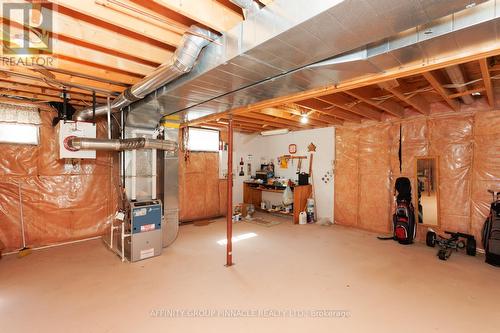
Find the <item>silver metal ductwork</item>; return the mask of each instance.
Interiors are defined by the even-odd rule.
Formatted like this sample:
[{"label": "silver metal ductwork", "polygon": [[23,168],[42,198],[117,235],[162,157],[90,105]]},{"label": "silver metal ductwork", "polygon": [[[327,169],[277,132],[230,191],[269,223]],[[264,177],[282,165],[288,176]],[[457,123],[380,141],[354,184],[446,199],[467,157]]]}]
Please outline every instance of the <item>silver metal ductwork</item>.
[{"label": "silver metal ductwork", "polygon": [[[134,102],[139,100],[169,82],[189,72],[193,67],[197,60],[202,49],[209,44],[211,40],[215,40],[219,36],[209,31],[195,26],[191,26],[183,37],[180,45],[168,63],[164,63],[153,72],[131,87],[127,89],[115,99],[111,102],[111,110],[118,111]],[[75,112],[73,120],[89,120],[93,118],[94,111],[92,107]],[[95,116],[102,116],[107,114],[108,105],[99,105],[95,111]]]},{"label": "silver metal ductwork", "polygon": [[177,142],[168,140],[160,140],[141,137],[137,138],[121,139],[106,139],[86,138],[76,137],[68,140],[68,145],[71,149],[78,150],[88,150],[111,151],[121,151],[145,149],[153,149],[165,151],[176,152],[178,148]]},{"label": "silver metal ductwork", "polygon": [[131,125],[170,114],[179,113],[185,122],[207,115],[241,107],[261,101],[323,86],[335,84],[364,75],[380,73],[386,70],[417,63],[432,62],[437,56],[449,51],[452,45],[459,50],[478,44],[488,38],[496,39],[496,1],[443,0],[439,1],[425,0],[320,0],[308,1],[306,7],[303,0],[275,0],[239,25],[227,32],[219,39],[220,45],[213,43],[205,49],[204,56],[193,70],[131,106],[132,110],[128,120]]},{"label": "silver metal ductwork", "polygon": [[242,8],[245,18],[249,17],[249,16],[253,15],[261,8],[257,2],[253,0],[229,0],[233,3],[241,8]]}]

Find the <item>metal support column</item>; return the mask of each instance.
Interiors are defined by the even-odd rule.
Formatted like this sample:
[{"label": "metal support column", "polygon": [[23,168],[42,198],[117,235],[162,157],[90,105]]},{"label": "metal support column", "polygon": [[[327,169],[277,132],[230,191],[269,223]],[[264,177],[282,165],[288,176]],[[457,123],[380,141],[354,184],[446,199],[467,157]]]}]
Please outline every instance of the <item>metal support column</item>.
[{"label": "metal support column", "polygon": [[229,267],[233,265],[232,258],[232,220],[233,200],[232,196],[233,178],[233,121],[231,116],[228,125],[228,155],[227,194],[227,237],[226,260],[226,266]]}]

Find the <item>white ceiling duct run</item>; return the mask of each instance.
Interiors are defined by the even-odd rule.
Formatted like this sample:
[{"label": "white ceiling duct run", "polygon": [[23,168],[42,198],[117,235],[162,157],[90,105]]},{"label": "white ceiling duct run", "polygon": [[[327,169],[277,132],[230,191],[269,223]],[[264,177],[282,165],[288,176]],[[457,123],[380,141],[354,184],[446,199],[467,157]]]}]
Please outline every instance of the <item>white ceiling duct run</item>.
[{"label": "white ceiling duct run", "polygon": [[[221,37],[218,44],[213,43],[204,50],[197,66],[189,73],[161,88],[141,101],[133,105],[127,121],[133,126],[157,121],[163,115],[182,112],[184,120],[191,120],[209,114],[228,110],[260,101],[341,81],[345,77],[378,72],[386,68],[388,64],[378,65],[366,61],[373,53],[377,56],[390,48],[401,48],[431,39],[445,31],[449,32],[450,14],[466,10],[468,17],[476,8],[466,9],[472,3],[467,0],[401,0],[396,2],[391,0],[310,0],[305,7],[303,0],[275,0]],[[422,25],[436,22],[434,36],[422,36]],[[407,63],[407,58],[412,58],[411,52],[406,48],[403,58],[390,58],[391,63]],[[352,51],[358,51],[333,60],[329,65],[321,61]],[[474,22],[461,22],[462,26],[454,27],[454,30],[474,25]],[[429,58],[419,53],[412,57],[420,60]],[[378,49],[367,46],[382,41]],[[406,31],[407,36],[400,35],[401,31]],[[389,61],[378,57],[378,61]],[[474,1],[478,4],[486,1]]]}]

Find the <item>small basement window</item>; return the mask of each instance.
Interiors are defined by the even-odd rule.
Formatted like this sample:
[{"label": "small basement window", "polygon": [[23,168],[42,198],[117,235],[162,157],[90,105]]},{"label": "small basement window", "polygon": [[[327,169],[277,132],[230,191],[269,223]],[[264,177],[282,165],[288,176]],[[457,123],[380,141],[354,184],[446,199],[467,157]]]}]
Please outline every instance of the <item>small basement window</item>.
[{"label": "small basement window", "polygon": [[35,125],[12,123],[0,123],[0,143],[13,143],[18,144],[39,145],[39,126]]},{"label": "small basement window", "polygon": [[188,130],[188,142],[187,146],[188,150],[192,151],[209,152],[219,152],[219,131],[215,130],[196,128],[191,128],[191,126]]},{"label": "small basement window", "polygon": [[0,143],[10,143],[19,144],[38,145],[39,143],[39,127],[41,124],[41,119],[37,108],[33,107],[0,103]]}]

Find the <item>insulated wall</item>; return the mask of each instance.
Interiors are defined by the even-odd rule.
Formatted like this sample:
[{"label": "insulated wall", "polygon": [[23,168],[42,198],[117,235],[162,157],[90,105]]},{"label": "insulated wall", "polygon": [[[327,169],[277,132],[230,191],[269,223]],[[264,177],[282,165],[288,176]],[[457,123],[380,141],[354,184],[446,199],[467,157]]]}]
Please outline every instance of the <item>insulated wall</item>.
[{"label": "insulated wall", "polygon": [[[484,221],[488,213],[491,196],[486,190],[500,188],[500,111],[487,111],[483,112],[441,115],[430,117],[419,117],[395,123],[386,123],[352,128],[344,127],[337,129],[336,138],[337,155],[336,162],[336,174],[335,219],[337,223],[379,232],[389,232],[391,228],[391,218],[393,206],[393,189],[395,179],[401,176],[409,177],[415,184],[417,157],[434,156],[439,159],[439,187],[440,197],[439,204],[440,226],[437,231],[449,230],[453,231],[470,232],[480,239],[480,232]],[[400,125],[402,132],[402,170],[399,169],[399,141]],[[427,228],[422,226],[419,230],[419,239],[423,238]],[[413,183],[414,194],[417,189]]]},{"label": "insulated wall", "polygon": [[188,160],[185,160],[182,151],[179,155],[179,189],[180,211],[180,221],[189,221],[216,217],[221,215],[220,206],[219,183],[218,153],[208,152],[190,152]]},{"label": "insulated wall", "polygon": [[[102,234],[117,209],[118,195],[118,155],[107,152],[98,152],[95,160],[80,160],[70,163],[58,159],[58,153],[56,149],[56,132],[51,123],[57,112],[41,111],[42,124],[40,130],[40,146],[8,144],[0,144],[0,240],[5,246],[7,251],[22,248],[21,223],[21,203],[24,218],[26,242],[29,247],[34,247],[90,237]],[[97,125],[97,137],[106,137],[106,123],[100,120]],[[20,202],[19,183],[21,190],[22,202]]]}]

